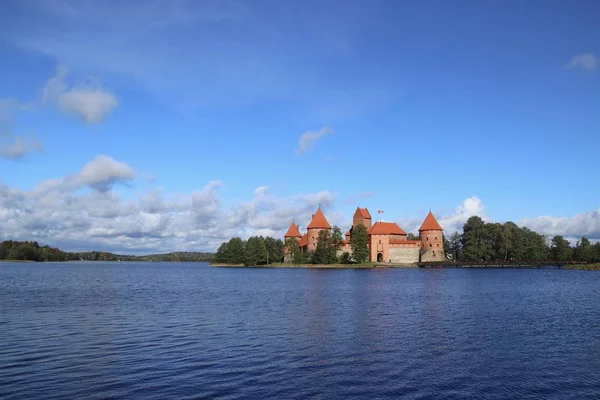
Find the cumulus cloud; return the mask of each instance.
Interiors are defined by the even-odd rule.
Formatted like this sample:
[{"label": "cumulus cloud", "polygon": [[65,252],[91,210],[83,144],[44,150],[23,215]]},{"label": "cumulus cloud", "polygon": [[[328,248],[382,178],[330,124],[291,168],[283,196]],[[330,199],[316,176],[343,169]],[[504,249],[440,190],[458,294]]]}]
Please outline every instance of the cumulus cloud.
[{"label": "cumulus cloud", "polygon": [[66,192],[85,187],[88,187],[99,192],[106,192],[112,188],[117,183],[124,184],[128,184],[136,178],[137,174],[135,170],[126,163],[118,161],[107,155],[102,154],[97,156],[91,161],[85,164],[82,168],[79,173],[72,174],[61,178],[47,180],[41,183],[35,190],[37,193],[55,191],[62,192]]},{"label": "cumulus cloud", "polygon": [[[485,221],[491,220],[486,214],[482,200],[475,195],[466,199],[458,206],[453,210],[447,213],[441,212],[436,212],[436,210],[432,210],[436,218],[444,230],[445,235],[450,235],[457,231],[462,231],[462,227],[467,220],[473,216],[478,216]],[[405,218],[395,221],[407,232],[417,233],[426,216],[426,213],[418,217],[412,218]]]},{"label": "cumulus cloud", "polygon": [[600,65],[600,61],[597,56],[593,53],[585,53],[578,55],[574,56],[571,60],[565,67],[568,69],[573,69],[580,68],[587,71],[593,71]]},{"label": "cumulus cloud", "polygon": [[296,152],[298,155],[302,155],[307,151],[313,148],[318,141],[325,136],[334,132],[332,129],[325,127],[320,130],[316,132],[308,131],[302,134],[299,140],[299,146]]},{"label": "cumulus cloud", "polygon": [[600,207],[598,210],[577,214],[570,218],[563,217],[543,216],[532,218],[526,218],[521,221],[521,225],[525,226],[539,233],[549,236],[554,236],[559,235],[574,239],[580,238],[584,236],[590,239],[600,240]]},{"label": "cumulus cloud", "polygon": [[[325,209],[332,224],[338,223],[342,215],[333,209],[335,195],[327,191],[282,197],[272,194],[267,186],[259,186],[250,200],[238,202],[225,209],[218,193],[224,183],[212,180],[199,189],[183,195],[166,193],[161,189],[154,189],[134,199],[124,199],[114,189],[113,184],[133,181],[139,175],[131,166],[102,154],[87,164],[77,173],[41,182],[37,187],[27,192],[0,184],[0,240],[34,240],[70,250],[97,249],[132,254],[172,251],[213,251],[224,241],[234,236],[246,237],[259,234],[281,237],[293,219],[305,227],[319,204]],[[76,190],[87,186],[95,190]]]},{"label": "cumulus cloud", "polygon": [[70,87],[67,81],[69,74],[69,69],[65,66],[59,64],[55,75],[46,82],[43,92],[42,104],[55,104],[63,113],[76,116],[89,124],[95,124],[104,121],[109,114],[118,106],[119,102],[115,95],[103,89],[99,83],[94,79],[84,84],[74,87]]}]

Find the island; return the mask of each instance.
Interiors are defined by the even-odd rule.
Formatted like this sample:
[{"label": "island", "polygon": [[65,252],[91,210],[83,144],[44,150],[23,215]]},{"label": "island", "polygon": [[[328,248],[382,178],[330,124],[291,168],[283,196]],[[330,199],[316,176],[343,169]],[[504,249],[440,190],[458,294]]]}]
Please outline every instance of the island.
[{"label": "island", "polygon": [[509,221],[504,223],[489,223],[476,216],[470,217],[462,227],[462,232],[455,232],[447,238],[437,219],[431,211],[425,216],[417,234],[405,232],[397,223],[381,220],[374,223],[368,208],[357,207],[353,217],[352,225],[344,235],[339,227],[330,225],[320,205],[306,226],[305,232],[301,233],[299,225],[293,220],[283,238],[252,236],[246,240],[239,237],[234,237],[220,245],[210,265],[228,267],[237,266],[333,268],[422,267],[538,267],[553,266],[576,269],[600,270],[600,241],[594,244],[586,237],[579,238],[574,246],[561,235],[550,238]]}]

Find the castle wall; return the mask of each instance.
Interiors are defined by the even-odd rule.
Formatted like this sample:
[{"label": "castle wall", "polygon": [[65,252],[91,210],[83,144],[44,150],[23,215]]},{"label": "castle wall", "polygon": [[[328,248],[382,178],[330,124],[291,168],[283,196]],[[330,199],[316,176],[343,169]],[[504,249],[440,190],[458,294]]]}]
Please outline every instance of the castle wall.
[{"label": "castle wall", "polygon": [[423,262],[439,261],[443,261],[446,259],[445,254],[443,250],[436,250],[422,249],[420,256],[420,261]]},{"label": "castle wall", "polygon": [[316,251],[316,246],[318,242],[318,236],[320,231],[325,230],[321,228],[312,228],[307,230],[308,238],[307,236],[308,242],[307,251],[312,252]]},{"label": "castle wall", "polygon": [[419,254],[421,249],[419,245],[405,246],[399,246],[391,245],[389,252],[389,256],[392,263],[400,263],[404,264],[409,263],[415,263],[419,262]]}]

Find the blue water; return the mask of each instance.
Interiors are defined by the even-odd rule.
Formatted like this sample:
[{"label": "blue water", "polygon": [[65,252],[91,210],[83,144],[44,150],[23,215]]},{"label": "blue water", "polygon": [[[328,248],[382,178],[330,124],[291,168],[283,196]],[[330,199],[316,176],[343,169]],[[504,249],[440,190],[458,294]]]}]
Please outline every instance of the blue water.
[{"label": "blue water", "polygon": [[370,399],[483,398],[487,399],[600,398],[600,273],[562,270],[469,269],[402,269],[338,270],[213,268],[201,263],[108,263],[20,264],[0,263],[0,399],[211,398],[338,399],[361,398]]}]

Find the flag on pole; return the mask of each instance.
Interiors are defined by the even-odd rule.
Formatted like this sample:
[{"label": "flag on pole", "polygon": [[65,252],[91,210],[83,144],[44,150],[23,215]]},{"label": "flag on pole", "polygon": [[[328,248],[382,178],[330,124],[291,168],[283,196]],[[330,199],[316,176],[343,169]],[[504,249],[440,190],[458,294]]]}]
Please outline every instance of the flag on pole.
[{"label": "flag on pole", "polygon": [[385,212],[382,210],[377,210],[378,215],[379,214],[383,214]]}]

